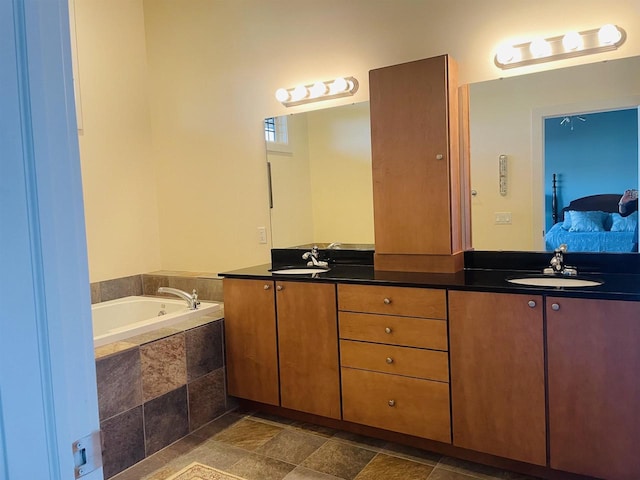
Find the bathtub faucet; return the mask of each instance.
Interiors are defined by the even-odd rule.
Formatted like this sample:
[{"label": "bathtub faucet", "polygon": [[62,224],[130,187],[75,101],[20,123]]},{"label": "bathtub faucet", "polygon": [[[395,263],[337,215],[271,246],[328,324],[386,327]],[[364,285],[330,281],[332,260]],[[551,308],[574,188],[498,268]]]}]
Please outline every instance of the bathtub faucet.
[{"label": "bathtub faucet", "polygon": [[193,289],[192,295],[182,290],[174,288],[168,287],[159,287],[156,293],[160,293],[171,294],[180,297],[186,301],[190,310],[196,310],[199,304],[200,304],[196,290],[197,289]]}]

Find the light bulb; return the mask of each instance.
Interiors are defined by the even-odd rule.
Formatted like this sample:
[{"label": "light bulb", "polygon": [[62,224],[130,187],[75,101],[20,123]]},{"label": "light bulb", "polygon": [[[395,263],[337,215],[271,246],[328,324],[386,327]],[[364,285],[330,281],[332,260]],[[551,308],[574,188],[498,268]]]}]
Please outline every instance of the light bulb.
[{"label": "light bulb", "polygon": [[290,99],[290,95],[288,91],[284,88],[279,88],[275,93],[276,99],[281,102],[285,102],[289,100]]},{"label": "light bulb", "polygon": [[521,59],[520,52],[510,44],[506,44],[500,46],[497,51],[496,56],[498,62],[503,65],[516,62]]},{"label": "light bulb", "polygon": [[348,82],[342,77],[338,78],[336,78],[332,83],[330,87],[330,91],[332,95],[333,94],[344,93],[348,88]]},{"label": "light bulb", "polygon": [[318,81],[311,87],[310,92],[310,97],[313,98],[318,98],[326,94],[328,90],[327,86],[324,82]]},{"label": "light bulb", "polygon": [[545,39],[541,38],[537,38],[532,41],[529,48],[531,53],[534,58],[539,58],[551,55],[551,45]]},{"label": "light bulb", "polygon": [[583,48],[583,41],[581,36],[578,32],[572,31],[564,35],[562,41],[565,51],[574,51]]},{"label": "light bulb", "polygon": [[297,85],[291,94],[292,101],[298,101],[303,99],[307,97],[309,92],[307,88],[303,85]]},{"label": "light bulb", "polygon": [[615,25],[610,24],[606,24],[599,29],[598,35],[599,41],[601,45],[612,45],[618,42],[621,38],[622,34]]}]

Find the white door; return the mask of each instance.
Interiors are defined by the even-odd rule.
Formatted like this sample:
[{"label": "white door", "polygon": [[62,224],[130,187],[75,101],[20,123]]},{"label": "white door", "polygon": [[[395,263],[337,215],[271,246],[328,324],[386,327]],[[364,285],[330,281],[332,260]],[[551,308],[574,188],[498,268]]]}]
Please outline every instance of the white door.
[{"label": "white door", "polygon": [[[74,478],[73,441],[99,430],[90,309],[90,300],[80,168],[74,113],[69,40],[68,10],[65,0],[0,1],[0,480],[70,480]],[[82,477],[93,480],[102,478],[102,468]]]}]

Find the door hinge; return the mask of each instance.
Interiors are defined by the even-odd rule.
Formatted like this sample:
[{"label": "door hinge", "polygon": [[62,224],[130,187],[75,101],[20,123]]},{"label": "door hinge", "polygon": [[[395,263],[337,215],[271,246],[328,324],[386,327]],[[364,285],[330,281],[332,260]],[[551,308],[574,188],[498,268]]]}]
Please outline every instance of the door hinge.
[{"label": "door hinge", "polygon": [[98,430],[76,441],[72,444],[73,456],[74,456],[75,474],[76,479],[80,478],[94,471],[102,466],[101,432]]}]

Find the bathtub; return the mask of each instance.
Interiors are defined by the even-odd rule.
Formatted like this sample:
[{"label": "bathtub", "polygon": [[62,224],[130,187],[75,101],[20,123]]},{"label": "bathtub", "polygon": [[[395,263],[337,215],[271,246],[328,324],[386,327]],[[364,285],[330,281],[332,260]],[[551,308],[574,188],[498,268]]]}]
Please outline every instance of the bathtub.
[{"label": "bathtub", "polygon": [[189,310],[185,301],[180,299],[138,296],[130,296],[92,305],[92,311],[94,347],[98,347],[139,334],[146,333],[159,328],[167,327],[187,319],[214,313],[220,310],[220,303],[202,301],[197,310]]}]

